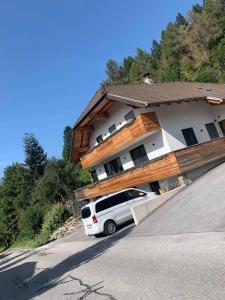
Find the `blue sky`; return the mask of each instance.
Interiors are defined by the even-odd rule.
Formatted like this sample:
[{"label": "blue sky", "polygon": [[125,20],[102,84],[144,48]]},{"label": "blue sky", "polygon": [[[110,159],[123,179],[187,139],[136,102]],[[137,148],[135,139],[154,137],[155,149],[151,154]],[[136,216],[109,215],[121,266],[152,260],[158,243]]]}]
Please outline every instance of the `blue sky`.
[{"label": "blue sky", "polygon": [[5,167],[15,161],[22,162],[24,158],[22,139],[25,132],[30,132],[34,133],[50,157],[54,155],[58,157],[61,155],[63,130],[66,125],[72,125],[100,84],[105,78],[105,63],[110,57],[120,62],[126,55],[134,55],[137,47],[150,50],[152,39],[159,39],[161,31],[169,21],[174,20],[178,11],[184,14],[196,3],[202,3],[202,1],[160,0],[156,1],[150,0],[42,0],[35,1],[25,0],[16,1],[9,0],[5,1],[0,0],[0,142],[0,178]]}]

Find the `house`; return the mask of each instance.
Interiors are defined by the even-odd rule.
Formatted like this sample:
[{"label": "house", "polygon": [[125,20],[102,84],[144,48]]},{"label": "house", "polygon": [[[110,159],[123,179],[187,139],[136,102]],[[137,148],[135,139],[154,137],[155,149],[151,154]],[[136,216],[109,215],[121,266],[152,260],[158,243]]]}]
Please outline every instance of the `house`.
[{"label": "house", "polygon": [[200,83],[178,82],[176,83],[161,83],[113,86],[102,86],[96,93],[75,124],[73,130],[73,137],[71,155],[71,160],[76,161],[80,160],[82,167],[90,170],[93,178],[93,183],[75,191],[76,200],[91,199],[123,189],[131,187],[136,187],[148,191],[153,191],[159,193],[170,190],[180,185],[186,180],[193,180],[215,165],[225,160],[225,85]]}]

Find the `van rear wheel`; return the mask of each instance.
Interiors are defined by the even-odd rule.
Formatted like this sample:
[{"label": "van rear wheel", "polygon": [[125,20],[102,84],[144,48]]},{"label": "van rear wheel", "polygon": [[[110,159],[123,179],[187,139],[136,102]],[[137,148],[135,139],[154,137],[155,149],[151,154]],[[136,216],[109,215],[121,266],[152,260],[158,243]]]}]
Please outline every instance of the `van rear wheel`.
[{"label": "van rear wheel", "polygon": [[116,223],[114,221],[110,220],[106,222],[104,226],[104,234],[107,236],[114,234],[116,231]]}]

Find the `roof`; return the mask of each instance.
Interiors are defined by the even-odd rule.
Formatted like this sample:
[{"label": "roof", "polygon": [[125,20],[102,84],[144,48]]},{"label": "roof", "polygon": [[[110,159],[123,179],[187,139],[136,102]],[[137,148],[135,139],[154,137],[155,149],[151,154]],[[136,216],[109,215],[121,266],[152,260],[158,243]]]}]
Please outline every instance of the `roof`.
[{"label": "roof", "polygon": [[152,106],[157,105],[161,103],[171,102],[175,102],[181,100],[195,99],[200,98],[207,99],[207,97],[217,98],[221,99],[225,99],[225,85],[223,84],[204,83],[188,82],[172,82],[168,83],[139,84],[129,85],[116,85],[114,86],[106,85],[99,88],[96,93],[78,119],[74,126],[75,128],[85,117],[104,97],[108,97],[114,100],[121,102],[128,103],[139,106]]}]

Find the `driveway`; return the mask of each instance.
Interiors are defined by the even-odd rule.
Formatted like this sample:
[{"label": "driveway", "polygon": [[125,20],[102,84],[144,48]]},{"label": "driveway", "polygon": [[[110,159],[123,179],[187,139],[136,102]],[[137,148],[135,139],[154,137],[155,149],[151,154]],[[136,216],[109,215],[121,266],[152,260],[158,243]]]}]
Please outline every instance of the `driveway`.
[{"label": "driveway", "polygon": [[155,212],[136,228],[133,224],[123,228],[112,237],[99,239],[84,237],[82,228],[71,235],[32,252],[24,253],[5,253],[0,258],[0,281],[1,299],[11,300],[42,299],[154,299],[180,299],[221,299],[225,300],[225,248],[224,221],[225,217],[223,177],[225,169],[225,164],[211,171],[184,190]]}]

